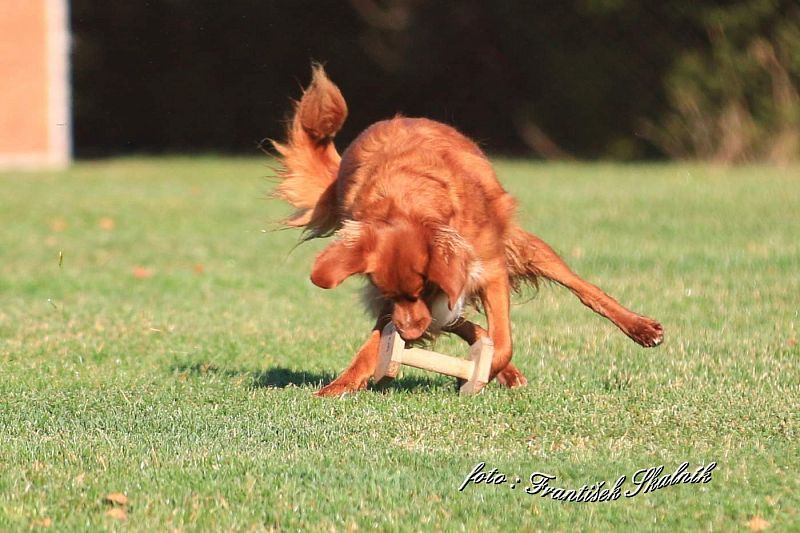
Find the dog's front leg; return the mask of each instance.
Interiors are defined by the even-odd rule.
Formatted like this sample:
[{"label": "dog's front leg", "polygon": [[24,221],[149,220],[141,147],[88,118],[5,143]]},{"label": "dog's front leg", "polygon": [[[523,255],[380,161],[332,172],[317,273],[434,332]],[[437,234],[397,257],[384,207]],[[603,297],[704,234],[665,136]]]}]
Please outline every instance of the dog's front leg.
[{"label": "dog's front leg", "polygon": [[314,395],[322,397],[339,396],[366,388],[369,379],[373,374],[377,366],[381,333],[383,329],[390,321],[390,313],[382,312],[379,316],[369,338],[361,347],[347,368],[334,381],[318,390]]},{"label": "dog's front leg", "polygon": [[512,355],[512,343],[510,319],[510,287],[507,273],[504,268],[496,268],[496,275],[489,276],[486,284],[481,294],[481,298],[488,324],[489,335],[494,344],[494,355],[489,380],[493,379],[509,365]]},{"label": "dog's front leg", "polygon": [[[445,331],[454,333],[470,345],[472,345],[480,339],[489,336],[488,332],[479,325],[467,320],[460,320],[456,325],[446,328]],[[496,379],[501,385],[511,388],[526,386],[528,382],[526,378],[510,361],[507,366],[497,374]]]}]

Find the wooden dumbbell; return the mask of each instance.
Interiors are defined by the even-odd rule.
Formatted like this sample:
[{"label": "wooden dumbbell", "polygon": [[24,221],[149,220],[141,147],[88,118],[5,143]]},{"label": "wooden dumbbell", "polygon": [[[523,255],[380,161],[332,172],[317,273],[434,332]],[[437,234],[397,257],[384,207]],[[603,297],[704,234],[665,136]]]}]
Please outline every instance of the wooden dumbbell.
[{"label": "wooden dumbbell", "polygon": [[493,342],[487,337],[481,338],[470,346],[470,361],[419,348],[405,348],[406,343],[397,332],[394,325],[390,323],[384,329],[381,336],[379,359],[373,378],[376,383],[386,379],[393,379],[397,376],[401,365],[405,365],[436,372],[466,380],[460,389],[460,394],[467,395],[478,393],[488,382],[494,350]]}]

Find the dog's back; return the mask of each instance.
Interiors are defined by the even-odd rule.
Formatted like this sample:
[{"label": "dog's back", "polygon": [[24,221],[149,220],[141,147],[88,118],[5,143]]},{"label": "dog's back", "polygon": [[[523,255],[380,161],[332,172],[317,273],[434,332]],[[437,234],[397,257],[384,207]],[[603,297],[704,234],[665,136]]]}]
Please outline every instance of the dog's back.
[{"label": "dog's back", "polygon": [[396,117],[372,125],[353,142],[343,155],[337,182],[337,195],[340,211],[345,218],[357,220],[376,218],[390,220],[394,217],[405,217],[424,221],[429,224],[446,224],[459,231],[468,241],[479,240],[479,235],[489,233],[492,242],[502,242],[514,207],[513,201],[501,187],[488,160],[476,145],[452,127],[428,119]]}]

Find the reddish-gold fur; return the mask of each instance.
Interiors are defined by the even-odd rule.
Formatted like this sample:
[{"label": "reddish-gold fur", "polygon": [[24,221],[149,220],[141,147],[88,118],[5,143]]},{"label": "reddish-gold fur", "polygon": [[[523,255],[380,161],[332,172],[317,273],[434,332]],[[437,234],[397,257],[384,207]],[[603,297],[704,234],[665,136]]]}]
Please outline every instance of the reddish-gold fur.
[{"label": "reddish-gold fur", "polygon": [[[527,384],[525,377],[511,364],[512,346],[509,313],[510,291],[521,282],[535,282],[540,276],[570,288],[584,304],[610,320],[642,346],[656,346],[664,338],[661,326],[654,320],[632,313],[596,287],[576,276],[547,244],[513,224],[516,202],[500,185],[488,160],[474,143],[449,126],[426,119],[397,117],[370,125],[339,157],[332,140],[346,118],[347,108],[339,89],[329,80],[321,67],[315,66],[312,81],[296,107],[285,144],[275,144],[285,166],[276,194],[299,209],[287,224],[306,227],[309,238],[335,234],[335,240],[316,259],[310,277],[321,288],[333,288],[353,274],[368,275],[367,294],[377,321],[370,337],[341,376],[317,393],[321,395],[338,395],[365,387],[376,366],[380,331],[391,320],[404,338],[410,342],[442,331],[453,332],[470,343],[488,334],[496,344],[491,376],[508,387]],[[461,304],[479,300],[487,317],[488,331],[458,316]],[[451,314],[438,315],[446,302]]]}]

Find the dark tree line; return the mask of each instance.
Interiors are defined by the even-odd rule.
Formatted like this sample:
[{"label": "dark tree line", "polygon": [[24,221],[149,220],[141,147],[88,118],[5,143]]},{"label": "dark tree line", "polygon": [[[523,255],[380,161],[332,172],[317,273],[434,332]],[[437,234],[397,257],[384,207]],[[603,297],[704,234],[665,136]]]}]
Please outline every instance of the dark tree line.
[{"label": "dark tree line", "polygon": [[[476,1],[396,0],[381,1],[155,0],[147,2],[100,2],[72,0],[75,147],[79,155],[89,156],[129,152],[218,152],[254,153],[260,139],[282,135],[281,122],[308,77],[310,60],[322,61],[349,101],[351,115],[341,136],[344,143],[371,122],[397,113],[436,118],[455,125],[494,152],[564,158],[715,157],[734,141],[719,138],[735,120],[745,121],[736,139],[751,144],[735,153],[742,159],[757,156],[767,137],[777,131],[797,131],[796,87],[800,70],[800,36],[791,31],[800,25],[796,0],[751,0],[742,2],[599,0]],[[783,106],[774,102],[778,77],[786,86]],[[709,129],[708,139],[692,139],[697,127]],[[726,77],[735,88],[719,88],[719,80]],[[789,153],[798,148],[789,141]]]}]

